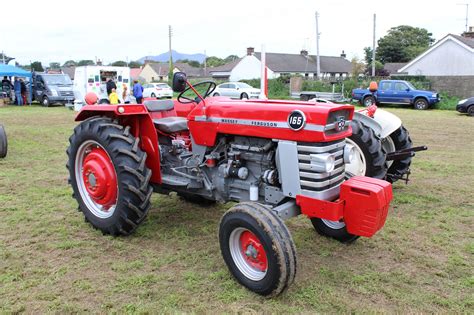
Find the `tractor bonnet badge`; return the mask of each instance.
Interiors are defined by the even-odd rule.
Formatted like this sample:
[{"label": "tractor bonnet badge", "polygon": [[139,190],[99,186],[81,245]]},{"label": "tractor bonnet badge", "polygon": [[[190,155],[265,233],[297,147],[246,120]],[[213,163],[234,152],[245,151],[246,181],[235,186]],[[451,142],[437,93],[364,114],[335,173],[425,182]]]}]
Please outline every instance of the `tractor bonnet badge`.
[{"label": "tractor bonnet badge", "polygon": [[303,112],[299,110],[294,110],[289,114],[287,122],[290,128],[296,131],[300,130],[304,127],[306,122],[306,118]]},{"label": "tractor bonnet badge", "polygon": [[340,116],[336,118],[336,123],[335,127],[336,131],[340,131],[344,129],[345,125],[345,120],[344,116]]}]

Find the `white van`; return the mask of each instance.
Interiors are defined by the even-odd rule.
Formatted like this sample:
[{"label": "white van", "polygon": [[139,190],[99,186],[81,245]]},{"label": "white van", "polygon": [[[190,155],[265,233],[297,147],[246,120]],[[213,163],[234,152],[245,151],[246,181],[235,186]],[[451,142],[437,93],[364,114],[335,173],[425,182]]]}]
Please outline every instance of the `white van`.
[{"label": "white van", "polygon": [[108,97],[106,89],[106,84],[109,79],[113,79],[117,87],[117,93],[121,103],[122,101],[123,84],[127,84],[129,94],[131,90],[130,71],[130,67],[99,66],[82,66],[75,68],[74,85],[74,89],[75,99],[84,105],[84,102],[85,95],[89,92],[94,92],[97,96],[99,100],[99,103],[108,103]]}]

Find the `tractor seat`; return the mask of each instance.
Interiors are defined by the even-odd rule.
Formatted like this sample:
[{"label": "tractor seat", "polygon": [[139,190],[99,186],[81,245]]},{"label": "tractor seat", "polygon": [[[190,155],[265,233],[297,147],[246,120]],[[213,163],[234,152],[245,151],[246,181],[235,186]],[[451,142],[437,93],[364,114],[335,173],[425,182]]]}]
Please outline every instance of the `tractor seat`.
[{"label": "tractor seat", "polygon": [[145,105],[149,112],[159,112],[166,111],[174,109],[174,102],[171,100],[145,100],[143,104]]},{"label": "tractor seat", "polygon": [[187,119],[183,117],[165,117],[167,118],[154,119],[153,121],[156,128],[163,132],[168,133],[173,133],[181,131],[188,130],[187,121]]}]

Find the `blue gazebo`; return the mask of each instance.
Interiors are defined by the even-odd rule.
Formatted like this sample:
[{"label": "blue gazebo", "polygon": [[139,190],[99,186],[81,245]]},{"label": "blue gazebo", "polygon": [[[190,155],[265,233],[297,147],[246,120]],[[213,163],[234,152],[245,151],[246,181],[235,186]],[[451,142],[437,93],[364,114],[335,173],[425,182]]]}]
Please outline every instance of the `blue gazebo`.
[{"label": "blue gazebo", "polygon": [[29,78],[30,85],[29,92],[29,102],[31,105],[32,97],[32,73],[21,68],[9,65],[4,64],[0,64],[0,78],[3,78],[3,76],[9,76],[20,77]]}]

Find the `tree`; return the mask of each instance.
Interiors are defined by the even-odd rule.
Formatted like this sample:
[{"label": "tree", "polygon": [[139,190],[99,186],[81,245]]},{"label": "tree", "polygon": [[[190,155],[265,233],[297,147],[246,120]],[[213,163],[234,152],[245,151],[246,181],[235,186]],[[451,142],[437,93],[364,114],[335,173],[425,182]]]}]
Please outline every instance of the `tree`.
[{"label": "tree", "polygon": [[127,62],[123,61],[116,61],[111,64],[112,66],[123,67],[127,67]]},{"label": "tree", "polygon": [[230,55],[228,56],[224,59],[225,63],[233,62],[234,61],[240,58],[236,55]]},{"label": "tree", "polygon": [[369,67],[370,67],[372,63],[372,59],[373,49],[370,47],[365,47],[364,50],[364,60],[368,68]]},{"label": "tree", "polygon": [[388,32],[388,34],[378,40],[378,47],[376,50],[376,59],[384,64],[388,62],[408,62],[425,50],[434,42],[434,38],[431,37],[433,33],[429,33],[426,29],[404,25],[391,28]]},{"label": "tree", "polygon": [[132,68],[139,68],[143,65],[142,64],[136,61],[133,61],[129,62],[129,67]]},{"label": "tree", "polygon": [[60,63],[58,62],[52,62],[50,63],[49,64],[49,68],[52,69],[60,69]]},{"label": "tree", "polygon": [[363,73],[364,73],[365,67],[366,67],[364,63],[360,61],[357,57],[355,57],[351,59],[352,70],[351,74],[353,78],[358,78],[359,75]]},{"label": "tree", "polygon": [[44,69],[41,62],[39,61],[35,61],[31,63],[31,70],[32,70],[36,72],[43,72],[44,70]]},{"label": "tree", "polygon": [[223,59],[213,56],[206,58],[206,62],[208,67],[214,67],[224,65],[226,63]]},{"label": "tree", "polygon": [[77,66],[82,66],[95,65],[94,61],[92,60],[80,60],[77,64]]},{"label": "tree", "polygon": [[72,60],[70,60],[66,61],[63,65],[63,67],[75,67],[77,65],[76,61]]}]

